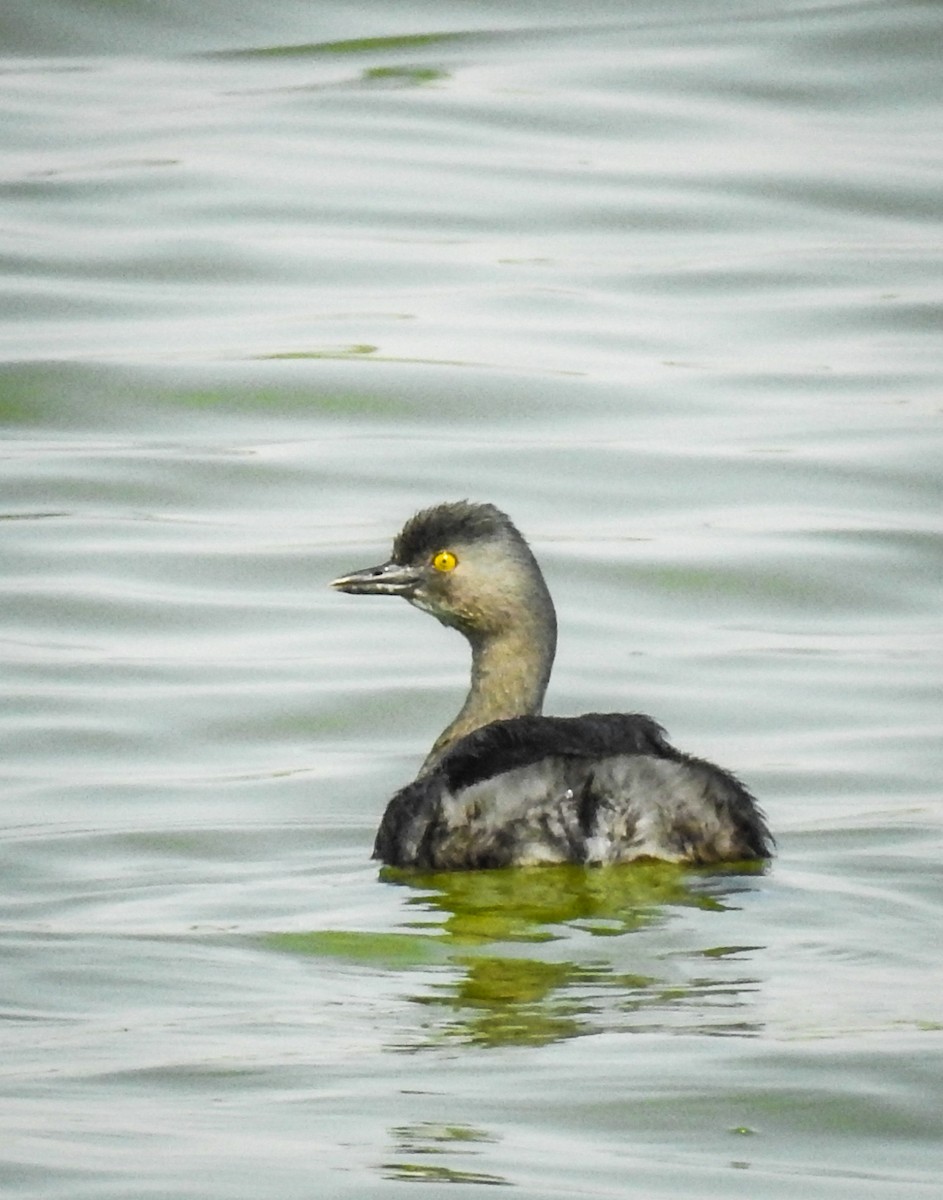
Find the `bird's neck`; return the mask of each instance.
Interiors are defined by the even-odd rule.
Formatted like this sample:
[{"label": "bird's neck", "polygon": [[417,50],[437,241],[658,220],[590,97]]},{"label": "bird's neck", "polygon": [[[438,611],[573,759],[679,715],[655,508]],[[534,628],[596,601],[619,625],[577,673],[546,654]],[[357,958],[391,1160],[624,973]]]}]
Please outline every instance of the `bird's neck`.
[{"label": "bird's neck", "polygon": [[551,621],[522,621],[504,632],[477,639],[469,638],[472,648],[471,686],[463,707],[453,722],[440,734],[422,767],[420,775],[434,768],[451,746],[461,738],[492,721],[528,714],[540,714],[554,658],[556,635],[551,609]]}]

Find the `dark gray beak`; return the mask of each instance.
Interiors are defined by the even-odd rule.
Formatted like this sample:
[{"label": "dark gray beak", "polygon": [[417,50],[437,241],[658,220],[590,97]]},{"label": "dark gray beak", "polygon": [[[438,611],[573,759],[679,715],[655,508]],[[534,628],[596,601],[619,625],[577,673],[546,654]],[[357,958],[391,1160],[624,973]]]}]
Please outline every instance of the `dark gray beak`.
[{"label": "dark gray beak", "polygon": [[409,598],[422,578],[420,570],[414,567],[406,566],[391,561],[381,565],[353,572],[332,581],[330,586],[340,591],[351,594],[374,595],[391,595]]}]

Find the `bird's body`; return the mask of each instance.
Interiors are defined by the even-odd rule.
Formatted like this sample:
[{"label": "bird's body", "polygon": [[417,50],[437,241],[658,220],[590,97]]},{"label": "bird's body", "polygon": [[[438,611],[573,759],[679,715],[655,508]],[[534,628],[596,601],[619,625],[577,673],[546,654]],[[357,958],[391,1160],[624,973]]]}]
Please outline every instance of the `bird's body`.
[{"label": "bird's body", "polygon": [[754,798],[735,777],[712,764],[680,753],[667,742],[663,730],[649,717],[633,714],[589,714],[571,719],[539,715],[555,652],[556,624],[552,602],[536,560],[512,521],[493,506],[456,502],[418,512],[396,537],[390,562],[339,578],[332,586],[350,593],[399,595],[463,633],[472,646],[472,684],[462,711],[438,738],[417,777],[390,800],[377,835],[373,856],[390,865],[437,871],[555,863],[608,864],[651,858],[697,865],[768,858],[772,840]]}]

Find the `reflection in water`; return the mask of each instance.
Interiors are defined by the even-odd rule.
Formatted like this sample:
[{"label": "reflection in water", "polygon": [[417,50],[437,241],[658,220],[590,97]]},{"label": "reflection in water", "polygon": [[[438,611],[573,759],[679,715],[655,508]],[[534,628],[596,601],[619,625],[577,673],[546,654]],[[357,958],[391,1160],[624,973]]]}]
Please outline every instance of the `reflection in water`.
[{"label": "reflection in water", "polygon": [[[385,871],[387,880],[417,890],[409,904],[429,914],[446,914],[446,921],[421,919],[411,923],[414,928],[434,929],[464,952],[449,956],[449,971],[411,999],[441,1016],[426,1029],[427,1045],[455,1039],[482,1046],[541,1044],[604,1030],[653,1028],[743,1034],[754,1032],[757,1026],[743,1012],[756,981],[731,971],[731,963],[751,947],[714,947],[698,952],[698,975],[680,981],[618,968],[603,945],[594,952],[590,938],[611,938],[645,929],[668,918],[667,907],[681,905],[721,911],[724,897],[737,887],[732,878],[724,889],[715,875],[710,891],[697,876],[672,864],[652,864],[589,870],[568,866],[509,871],[464,872],[420,877]],[[526,948],[525,946],[572,941],[583,961]],[[483,947],[504,944],[503,953],[482,953]]]},{"label": "reflection in water", "polygon": [[407,997],[429,1015],[420,1029],[399,1030],[390,1043],[395,1049],[414,1050],[458,1042],[480,1046],[540,1045],[597,1032],[618,1030],[750,1035],[761,1027],[748,1011],[758,981],[741,970],[742,959],[757,946],[715,945],[668,952],[659,934],[643,942],[624,937],[668,925],[672,910],[683,907],[723,913],[731,896],[746,885],[745,869],[696,873],[672,864],[654,863],[589,869],[573,866],[420,875],[385,869],[383,880],[410,890],[406,905],[417,914],[403,932],[320,931],[269,934],[266,944],[288,953],[347,960],[423,983]]},{"label": "reflection in water", "polygon": [[381,878],[422,892],[409,902],[419,908],[448,914],[445,923],[418,921],[413,927],[432,927],[443,931],[457,944],[476,944],[503,941],[542,942],[565,936],[568,929],[579,928],[598,936],[625,934],[664,919],[663,906],[669,904],[718,909],[724,907],[714,896],[693,890],[691,871],[670,863],[653,863],[590,869],[570,865],[421,875],[387,868],[381,872]]},{"label": "reflection in water", "polygon": [[439,1031],[439,1037],[456,1038],[479,1045],[540,1044],[567,1039],[596,1030],[601,1005],[593,999],[593,989],[608,986],[627,992],[648,986],[655,981],[615,975],[603,967],[587,968],[568,963],[551,963],[522,958],[478,957],[456,960],[463,970],[455,980],[437,986],[431,994],[412,997],[419,1004],[446,1009],[452,1014]]},{"label": "reflection in water", "polygon": [[383,1175],[391,1179],[427,1182],[505,1185],[511,1182],[499,1175],[450,1166],[438,1161],[428,1161],[433,1156],[458,1155],[465,1157],[480,1153],[476,1145],[495,1142],[496,1138],[476,1128],[464,1125],[447,1125],[428,1122],[421,1122],[413,1125],[395,1127],[389,1131],[394,1143],[394,1154],[406,1157],[383,1163]]}]

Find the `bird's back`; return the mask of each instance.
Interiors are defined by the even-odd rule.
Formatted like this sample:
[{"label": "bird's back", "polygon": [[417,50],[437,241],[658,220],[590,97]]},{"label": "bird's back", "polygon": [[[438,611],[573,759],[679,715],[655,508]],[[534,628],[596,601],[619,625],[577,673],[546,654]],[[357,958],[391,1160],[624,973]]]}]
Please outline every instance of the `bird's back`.
[{"label": "bird's back", "polygon": [[375,842],[374,857],[390,865],[438,871],[554,863],[604,864],[650,859],[702,864],[760,859],[770,854],[771,837],[753,797],[734,776],[707,762],[681,754],[669,744],[661,727],[649,717],[633,714],[590,714],[575,718],[523,716],[488,724],[458,741],[432,770],[395,794],[387,807]]}]

